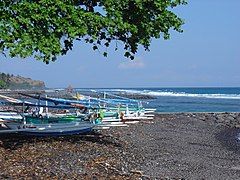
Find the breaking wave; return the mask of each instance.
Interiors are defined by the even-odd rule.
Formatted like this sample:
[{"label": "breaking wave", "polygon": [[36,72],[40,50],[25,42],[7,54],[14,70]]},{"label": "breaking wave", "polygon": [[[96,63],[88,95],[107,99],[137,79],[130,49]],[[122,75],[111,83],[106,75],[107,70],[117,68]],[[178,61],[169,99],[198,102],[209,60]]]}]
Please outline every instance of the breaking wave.
[{"label": "breaking wave", "polygon": [[240,99],[240,94],[199,94],[192,93],[178,92],[162,91],[158,91],[140,90],[132,90],[116,89],[114,90],[120,92],[133,93],[145,95],[156,96],[160,96],[177,97],[186,97],[199,98],[203,98],[220,99]]}]

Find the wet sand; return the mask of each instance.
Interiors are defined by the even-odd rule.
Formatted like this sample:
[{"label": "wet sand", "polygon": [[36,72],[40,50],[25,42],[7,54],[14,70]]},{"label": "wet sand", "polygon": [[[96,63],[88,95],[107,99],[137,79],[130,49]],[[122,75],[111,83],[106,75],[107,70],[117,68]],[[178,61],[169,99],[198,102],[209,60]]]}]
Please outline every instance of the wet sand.
[{"label": "wet sand", "polygon": [[64,137],[50,138],[33,138],[27,137],[5,136],[0,137],[0,178],[44,178],[59,178],[112,179],[197,179],[238,179],[240,176],[240,146],[237,137],[239,131],[240,119],[240,114],[236,113],[181,113],[179,114],[157,114],[153,121],[142,121],[141,123],[132,125],[129,127],[114,128],[107,130],[94,133],[90,135],[80,135]]}]

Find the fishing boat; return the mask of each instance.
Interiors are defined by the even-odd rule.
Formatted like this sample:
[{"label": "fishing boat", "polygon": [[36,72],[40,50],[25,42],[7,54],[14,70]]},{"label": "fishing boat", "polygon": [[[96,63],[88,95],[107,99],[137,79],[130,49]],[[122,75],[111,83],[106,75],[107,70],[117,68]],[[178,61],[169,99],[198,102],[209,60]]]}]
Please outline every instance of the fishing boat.
[{"label": "fishing boat", "polygon": [[69,121],[68,119],[64,118],[47,118],[31,117],[26,118],[26,117],[18,113],[14,112],[0,112],[0,122],[1,126],[0,130],[0,134],[12,133],[16,134],[36,136],[56,136],[65,135],[80,134],[89,132],[93,130],[94,124],[89,121],[84,121],[80,119],[73,121]]},{"label": "fishing boat", "polygon": [[82,122],[61,123],[41,124],[28,124],[13,122],[8,121],[3,123],[6,125],[6,129],[2,129],[0,130],[0,134],[5,133],[11,133],[24,135],[39,136],[59,136],[66,135],[81,134],[90,132],[93,130],[94,124],[91,123],[86,121]]},{"label": "fishing boat", "polygon": [[[81,117],[76,118],[76,117],[69,116],[57,117],[58,116],[52,117],[46,117],[41,115],[41,113],[33,114],[24,113],[24,112],[20,113],[9,111],[0,111],[0,134],[16,134],[36,136],[56,136],[67,135],[87,133],[92,131],[94,126],[95,126],[92,122],[88,121],[84,121]],[[7,101],[16,105],[21,105],[22,107],[27,106],[35,106],[35,104],[30,102],[23,101],[13,98],[1,95],[0,97],[6,99]]]},{"label": "fishing boat", "polygon": [[[139,122],[139,120],[146,119],[153,119],[153,113],[154,109],[149,109],[147,110],[142,107],[142,102],[137,100],[127,98],[114,95],[110,95],[117,98],[106,98],[106,93],[104,94],[104,98],[93,98],[89,96],[87,97],[82,96],[76,100],[65,99],[61,98],[43,97],[39,95],[32,95],[20,93],[20,94],[34,99],[38,101],[37,103],[30,102],[17,99],[1,95],[0,96],[2,98],[16,106],[22,106],[22,112],[21,114],[10,112],[0,113],[0,119],[3,128],[0,129],[0,133],[14,133],[38,136],[52,136],[87,133],[93,130],[106,129],[113,127],[126,127],[130,124],[134,124]],[[49,108],[73,109],[73,112],[69,113],[48,113]],[[35,107],[36,111],[31,112],[25,111],[31,107]],[[49,107],[48,102],[54,104]],[[45,101],[45,104],[40,103],[40,101]],[[43,110],[45,107],[45,113]]]}]

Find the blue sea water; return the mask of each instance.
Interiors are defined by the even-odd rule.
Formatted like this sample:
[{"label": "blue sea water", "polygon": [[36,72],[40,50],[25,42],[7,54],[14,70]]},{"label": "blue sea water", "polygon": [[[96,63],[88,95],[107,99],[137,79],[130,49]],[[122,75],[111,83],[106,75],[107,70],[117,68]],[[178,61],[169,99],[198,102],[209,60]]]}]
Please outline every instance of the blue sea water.
[{"label": "blue sea water", "polygon": [[158,112],[240,112],[240,88],[119,88],[115,89],[100,89],[101,91],[116,92],[126,92],[142,94],[150,95],[155,97],[155,99],[147,100],[149,103],[144,105],[144,107],[151,108],[156,108]]},{"label": "blue sea water", "polygon": [[76,91],[99,91],[103,92],[103,91],[112,93],[117,92],[124,92],[140,94],[146,95],[150,95],[154,97],[154,99],[143,100],[149,102],[142,105],[147,108],[156,108],[157,112],[240,112],[240,87],[235,88],[115,88],[111,89],[107,88],[97,89],[81,89],[77,88]]}]

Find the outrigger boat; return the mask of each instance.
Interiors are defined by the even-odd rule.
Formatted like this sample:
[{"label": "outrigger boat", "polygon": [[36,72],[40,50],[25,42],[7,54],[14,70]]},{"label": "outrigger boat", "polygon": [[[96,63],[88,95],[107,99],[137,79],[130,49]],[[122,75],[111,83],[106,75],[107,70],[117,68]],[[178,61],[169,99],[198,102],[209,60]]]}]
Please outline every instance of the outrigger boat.
[{"label": "outrigger boat", "polygon": [[[111,127],[128,126],[121,122],[117,123],[101,122],[97,116],[93,116],[91,117],[87,114],[83,115],[63,114],[54,115],[39,113],[29,114],[24,112],[20,114],[15,112],[0,112],[0,125],[1,123],[0,133],[14,133],[27,135],[40,136],[54,136],[74,134],[80,134],[89,132],[96,129],[107,129]],[[0,95],[0,97],[9,100],[7,101],[16,105],[29,106],[36,106],[36,104]],[[37,107],[41,107],[39,109],[43,107],[48,108],[49,106],[38,104]],[[53,108],[55,106],[51,106]],[[65,108],[68,106],[64,106]]]},{"label": "outrigger boat", "polygon": [[[81,97],[76,100],[65,99],[61,98],[43,97],[39,95],[32,95],[20,93],[22,95],[38,100],[38,102],[34,103],[0,95],[0,97],[4,99],[15,106],[22,106],[22,113],[10,112],[0,112],[0,125],[1,123],[0,133],[14,133],[41,136],[53,136],[85,133],[97,129],[106,129],[113,127],[128,126],[128,124],[134,124],[144,119],[153,119],[154,114],[150,114],[156,110],[154,109],[144,109],[141,101],[110,94],[111,96],[116,98],[106,98],[107,93],[104,93],[104,98],[94,98],[87,96],[81,95]],[[48,108],[67,109],[72,110],[77,112],[59,113],[49,113]],[[34,107],[39,111],[29,112],[25,111],[25,107]],[[40,101],[45,101],[45,104],[41,104]],[[48,105],[48,102],[54,105]],[[45,112],[43,112],[43,108],[45,108]]]},{"label": "outrigger boat", "polygon": [[94,124],[89,121],[76,120],[71,122],[64,122],[60,119],[57,119],[62,122],[52,122],[52,119],[47,120],[46,118],[43,122],[42,119],[31,119],[25,120],[27,119],[23,116],[15,112],[0,112],[0,134],[4,134],[8,133],[15,134],[27,135],[38,136],[54,136],[65,135],[78,134],[87,133],[93,130],[94,126]]},{"label": "outrigger boat", "polygon": [[[44,100],[52,102],[55,104],[60,104],[69,105],[77,107],[88,106],[95,107],[95,109],[98,109],[101,116],[103,122],[112,122],[125,121],[123,122],[134,120],[150,120],[154,118],[154,114],[150,114],[156,111],[156,109],[149,109],[143,108],[142,103],[144,102],[137,100],[128,98],[108,93],[102,92],[100,92],[104,94],[104,98],[93,98],[89,96],[79,95],[73,96],[74,98],[78,97],[82,97],[81,98],[77,98],[77,100],[73,100],[58,98],[43,97],[39,97],[31,95],[21,94],[23,95],[37,99],[38,97],[42,100]],[[112,97],[116,97],[118,99],[110,99],[105,97],[108,95]],[[91,113],[92,108],[88,108],[88,113]],[[118,107],[111,107],[112,105],[116,106]],[[128,107],[130,106],[135,106],[133,107]]]},{"label": "outrigger boat", "polygon": [[[154,114],[150,114],[156,111],[156,109],[149,109],[143,108],[142,103],[149,103],[145,101],[141,101],[120,96],[117,95],[104,92],[98,92],[103,94],[103,99],[98,98],[97,100],[101,102],[105,102],[103,105],[99,104],[99,106],[102,111],[103,121],[122,121],[126,122],[134,120],[151,120],[154,118]],[[77,94],[77,95],[72,97],[79,97],[79,96],[83,99],[92,99],[88,97],[84,97],[84,95],[82,95]],[[118,106],[116,107],[106,107],[106,104],[114,104]],[[114,99],[110,98],[112,99],[107,98],[107,95],[111,97],[115,97]],[[128,107],[131,106],[135,106],[131,108]],[[97,93],[97,91],[93,91],[95,92]],[[93,99],[96,100],[96,98]]]}]

